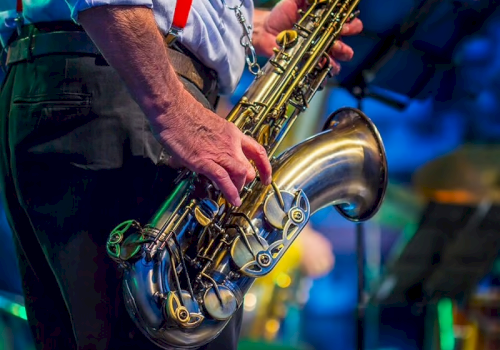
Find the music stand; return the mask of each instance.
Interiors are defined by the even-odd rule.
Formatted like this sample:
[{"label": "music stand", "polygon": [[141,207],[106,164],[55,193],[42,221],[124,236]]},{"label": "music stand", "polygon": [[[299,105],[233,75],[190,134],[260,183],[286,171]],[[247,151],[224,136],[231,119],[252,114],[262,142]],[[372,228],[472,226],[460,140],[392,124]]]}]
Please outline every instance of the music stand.
[{"label": "music stand", "polygon": [[425,209],[417,230],[393,260],[388,265],[386,274],[370,297],[370,302],[377,304],[390,305],[398,305],[412,303],[423,306],[427,304],[436,302],[442,298],[450,298],[456,300],[461,300],[473,292],[477,284],[491,268],[500,249],[500,206],[494,205],[488,201],[484,201],[475,206],[469,205],[446,204],[434,202],[430,202]]}]

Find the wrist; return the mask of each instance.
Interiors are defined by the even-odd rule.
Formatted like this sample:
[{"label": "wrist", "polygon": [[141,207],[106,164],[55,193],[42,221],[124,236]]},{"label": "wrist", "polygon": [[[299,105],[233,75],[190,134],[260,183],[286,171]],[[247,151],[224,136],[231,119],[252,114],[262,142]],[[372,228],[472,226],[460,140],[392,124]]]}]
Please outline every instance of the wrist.
[{"label": "wrist", "polygon": [[202,114],[209,112],[200,102],[193,97],[189,91],[185,89],[181,81],[177,80],[181,86],[175,89],[169,87],[168,92],[157,98],[146,97],[148,105],[148,111],[146,114],[151,125],[153,131],[155,135],[176,133],[178,127],[189,123],[192,127],[198,123],[198,117]]},{"label": "wrist", "polygon": [[172,67],[167,67],[172,70],[172,74],[167,74],[168,78],[163,76],[163,83],[157,83],[149,89],[139,90],[134,92],[134,97],[149,120],[153,121],[165,114],[165,112],[179,109],[182,105],[181,101],[185,101],[186,99],[185,95],[189,95],[185,89],[183,84],[178,78]]}]

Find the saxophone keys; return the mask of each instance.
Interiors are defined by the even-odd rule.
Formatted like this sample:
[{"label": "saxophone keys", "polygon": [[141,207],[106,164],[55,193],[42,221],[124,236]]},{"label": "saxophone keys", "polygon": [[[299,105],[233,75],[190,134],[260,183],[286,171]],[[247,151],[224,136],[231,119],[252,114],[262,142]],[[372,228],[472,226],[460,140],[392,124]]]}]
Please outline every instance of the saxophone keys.
[{"label": "saxophone keys", "polygon": [[271,132],[269,124],[265,124],[261,126],[256,137],[257,142],[265,147],[267,147],[269,144],[270,136]]},{"label": "saxophone keys", "polygon": [[273,259],[269,252],[265,251],[262,251],[257,254],[257,258],[256,260],[261,267],[266,268],[272,265]]},{"label": "saxophone keys", "polygon": [[285,47],[289,48],[294,46],[297,43],[298,35],[297,31],[293,30],[285,30],[283,31],[277,35],[276,40],[277,44],[281,47]]},{"label": "saxophone keys", "polygon": [[260,236],[251,234],[252,235],[239,235],[234,241],[231,247],[231,258],[239,270],[238,272],[246,276],[253,277],[258,277],[266,275],[271,271],[274,260],[269,251],[269,246],[265,239]]},{"label": "saxophone keys", "polygon": [[359,16],[360,12],[360,10],[357,10],[353,12],[349,15],[349,21],[351,21]]},{"label": "saxophone keys", "polygon": [[219,213],[222,213],[225,209],[227,203],[226,199],[222,196],[219,196],[217,203],[219,207]]},{"label": "saxophone keys", "polygon": [[223,285],[218,285],[211,288],[207,289],[204,295],[203,301],[204,303],[204,307],[213,319],[218,320],[226,320],[230,318],[236,311],[238,307],[238,303],[235,295],[227,286]]},{"label": "saxophone keys", "polygon": [[183,328],[187,329],[194,328],[200,325],[204,318],[195,302],[192,299],[188,292],[182,290],[182,294],[180,297],[176,292],[170,291],[166,297],[166,298],[162,296],[164,307],[164,311],[167,317]]},{"label": "saxophone keys", "polygon": [[210,225],[216,216],[219,211],[219,205],[214,201],[210,199],[204,199],[198,203],[194,208],[194,215],[198,223],[204,227]]},{"label": "saxophone keys", "polygon": [[277,187],[273,186],[275,190],[269,194],[264,204],[264,208],[263,208],[265,216],[267,222],[275,228],[281,230],[283,229],[288,219],[288,211],[293,207],[293,203],[295,199],[295,194],[287,191],[280,191]]},{"label": "saxophone keys", "polygon": [[114,260],[119,263],[122,263],[138,253],[144,240],[142,229],[139,223],[134,220],[130,220],[123,222],[114,228],[108,238],[106,246],[108,255]]}]

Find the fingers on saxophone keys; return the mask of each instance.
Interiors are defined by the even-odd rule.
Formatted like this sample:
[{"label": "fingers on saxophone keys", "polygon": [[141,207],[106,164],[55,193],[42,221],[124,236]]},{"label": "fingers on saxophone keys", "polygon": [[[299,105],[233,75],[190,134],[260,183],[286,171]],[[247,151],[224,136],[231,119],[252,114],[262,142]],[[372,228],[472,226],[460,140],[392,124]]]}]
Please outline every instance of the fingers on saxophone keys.
[{"label": "fingers on saxophone keys", "polygon": [[249,163],[248,162],[245,184],[247,184],[254,180],[256,176],[256,172],[253,166]]},{"label": "fingers on saxophone keys", "polygon": [[339,63],[332,59],[330,59],[331,71],[333,75],[338,75],[340,73],[341,69],[341,65]]},{"label": "fingers on saxophone keys", "polygon": [[330,51],[330,56],[335,59],[342,61],[347,61],[351,60],[354,54],[354,52],[352,48],[341,41],[337,40]]},{"label": "fingers on saxophone keys", "polygon": [[256,174],[254,169],[250,163],[242,153],[240,157],[236,156],[235,158],[225,158],[206,166],[204,170],[205,175],[215,184],[216,188],[220,189],[227,200],[231,204],[238,207],[242,204],[240,194],[244,186],[250,182],[255,178]]},{"label": "fingers on saxophone keys", "polygon": [[362,21],[358,18],[356,18],[351,21],[343,26],[341,33],[341,35],[345,36],[350,35],[356,35],[360,33],[363,29],[363,25]]},{"label": "fingers on saxophone keys", "polygon": [[252,138],[246,135],[243,135],[241,142],[243,152],[248,159],[253,161],[259,173],[261,181],[266,185],[270,185],[272,178],[272,169],[265,148]]},{"label": "fingers on saxophone keys", "polygon": [[241,200],[239,194],[239,190],[236,186],[233,179],[232,179],[227,171],[223,167],[218,164],[214,162],[211,162],[206,164],[202,172],[206,176],[212,181],[217,188],[221,190],[228,202],[235,206],[241,206]]}]

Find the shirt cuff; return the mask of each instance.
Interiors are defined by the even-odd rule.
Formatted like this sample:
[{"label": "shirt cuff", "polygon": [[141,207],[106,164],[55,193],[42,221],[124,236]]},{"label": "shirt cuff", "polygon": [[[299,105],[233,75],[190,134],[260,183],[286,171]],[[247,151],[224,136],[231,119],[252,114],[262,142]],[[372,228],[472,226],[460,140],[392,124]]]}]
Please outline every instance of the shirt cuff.
[{"label": "shirt cuff", "polygon": [[71,12],[71,18],[78,24],[78,16],[79,12],[95,7],[106,5],[123,6],[144,6],[149,8],[153,8],[153,0],[66,0]]}]

